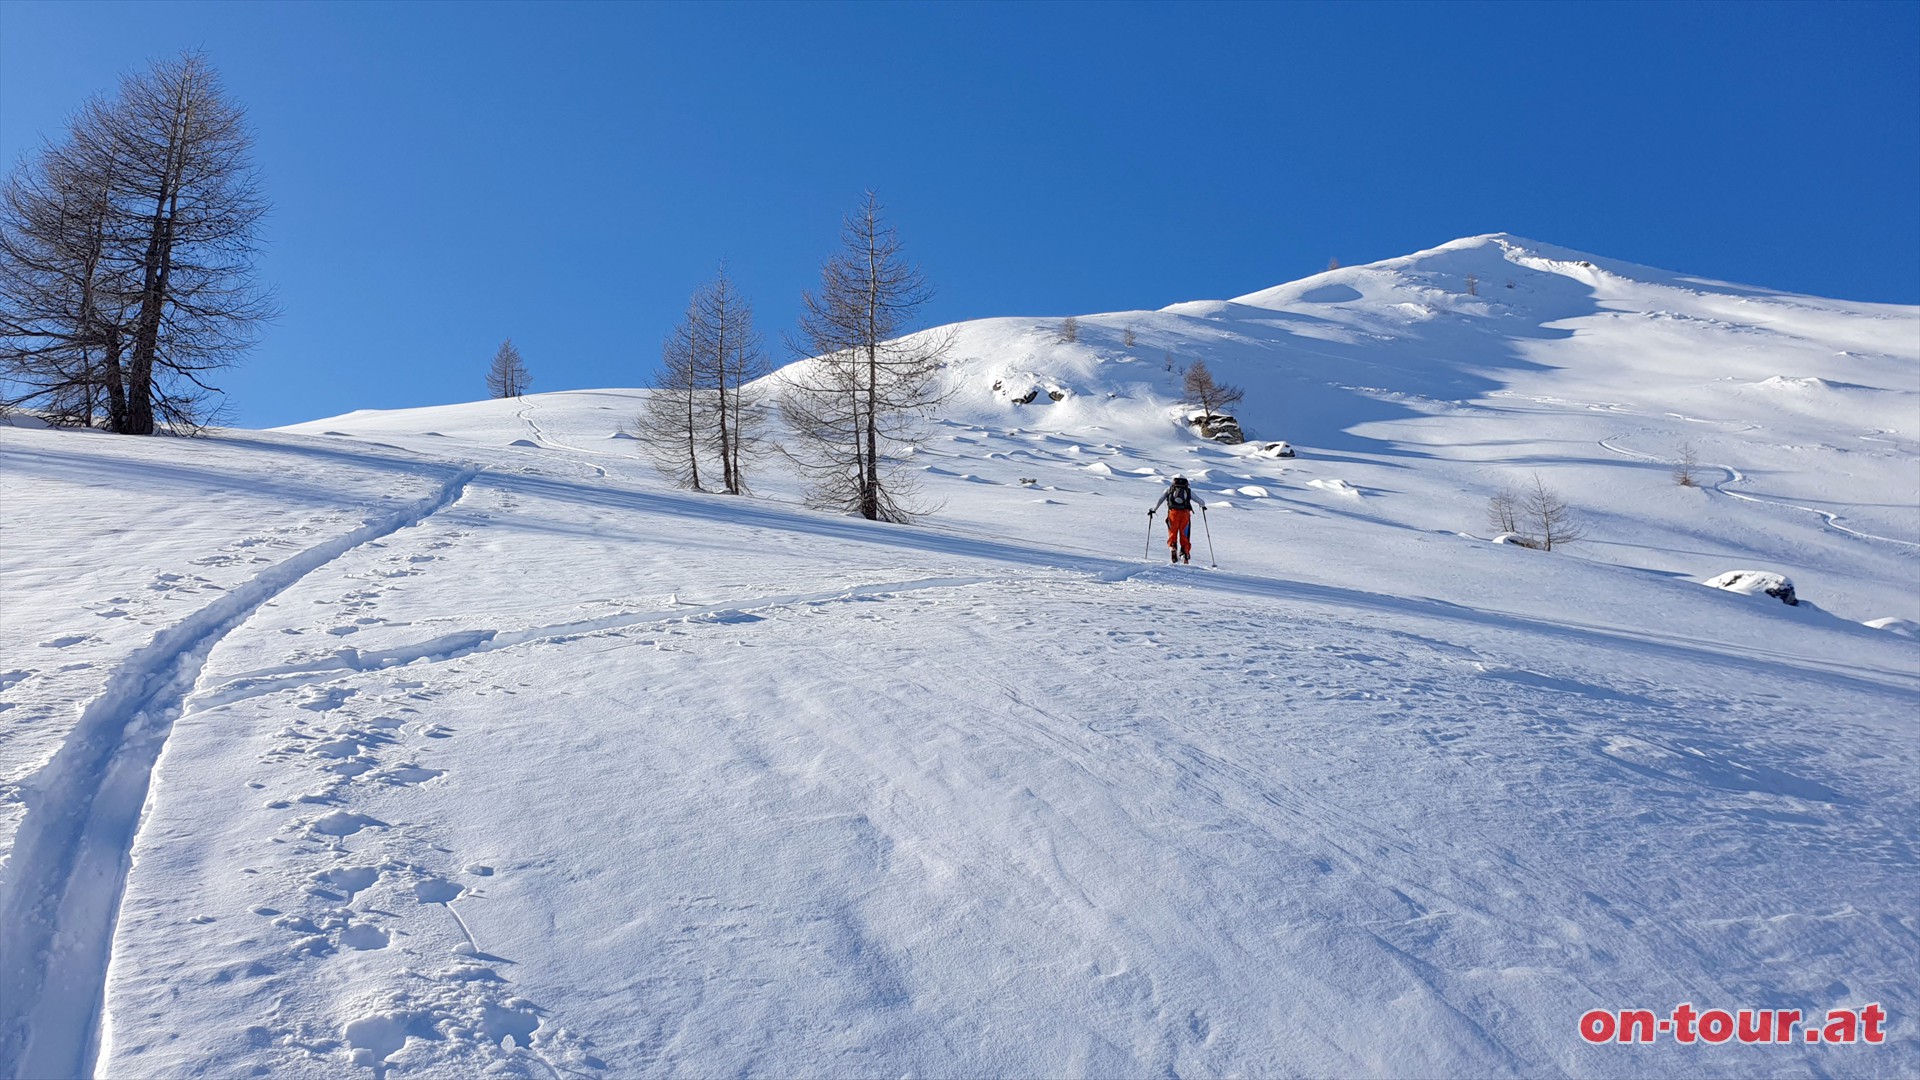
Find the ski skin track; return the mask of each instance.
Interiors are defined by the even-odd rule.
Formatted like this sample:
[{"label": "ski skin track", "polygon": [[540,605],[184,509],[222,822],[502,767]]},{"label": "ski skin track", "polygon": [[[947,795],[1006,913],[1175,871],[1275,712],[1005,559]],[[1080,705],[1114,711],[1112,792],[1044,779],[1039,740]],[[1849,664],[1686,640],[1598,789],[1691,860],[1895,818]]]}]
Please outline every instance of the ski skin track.
[{"label": "ski skin track", "polygon": [[[529,403],[515,415],[527,424],[533,435],[535,441],[543,446],[596,456],[606,456],[598,452],[568,445],[551,438],[547,434],[532,417],[534,405]],[[595,471],[599,478],[606,479],[609,474],[605,468],[591,462],[580,462]]]},{"label": "ski skin track", "polygon": [[[1756,505],[1776,506],[1815,515],[1821,518],[1825,526],[1835,531],[1862,539],[1920,549],[1920,544],[1911,541],[1869,533],[1842,525],[1839,514],[1780,500],[1728,490],[1727,485],[1747,482],[1748,477],[1733,467],[1717,463],[1699,462],[1698,466],[1728,473],[1726,480],[1715,482],[1709,489],[1730,498]],[[1616,454],[1641,460],[1666,464],[1673,464],[1666,459],[1616,446],[1613,442],[1625,436],[1615,435],[1598,441],[1601,447]]]},{"label": "ski skin track", "polygon": [[106,974],[134,839],[143,819],[153,767],[211,651],[268,601],[312,573],[364,544],[418,524],[459,500],[480,470],[468,467],[445,480],[437,493],[284,560],[160,633],[120,664],[101,694],[86,706],[67,741],[30,784],[35,794],[0,879],[0,1040],[0,1074],[19,1077],[91,1076],[97,1060]]}]

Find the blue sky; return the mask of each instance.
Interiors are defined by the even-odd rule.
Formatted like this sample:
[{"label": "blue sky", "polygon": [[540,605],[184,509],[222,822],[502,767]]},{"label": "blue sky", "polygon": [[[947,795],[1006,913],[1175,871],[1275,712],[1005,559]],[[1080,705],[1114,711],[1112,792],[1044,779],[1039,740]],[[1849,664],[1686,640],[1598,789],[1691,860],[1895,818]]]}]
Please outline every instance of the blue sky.
[{"label": "blue sky", "polygon": [[1252,291],[1324,269],[1410,253],[1460,236],[1499,231],[1710,277],[1857,300],[1920,303],[1920,4],[962,4],[59,4],[0,2],[0,159],[12,165],[86,98],[156,56],[203,48],[257,128],[257,162],[274,206],[261,270],[284,310],[243,367],[225,378],[241,425],[266,427],[345,411],[476,399],[491,352],[511,335],[543,390],[643,384],[689,291],[726,258],[776,351],[846,212],[875,187],[938,291],[928,321],[1149,308]]}]

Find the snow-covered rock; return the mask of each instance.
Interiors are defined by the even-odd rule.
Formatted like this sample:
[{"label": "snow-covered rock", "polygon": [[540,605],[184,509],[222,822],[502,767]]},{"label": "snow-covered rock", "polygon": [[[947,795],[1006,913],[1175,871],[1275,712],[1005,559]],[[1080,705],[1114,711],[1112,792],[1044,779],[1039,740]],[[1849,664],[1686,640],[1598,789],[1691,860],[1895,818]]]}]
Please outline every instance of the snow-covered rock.
[{"label": "snow-covered rock", "polygon": [[1358,499],[1362,494],[1361,489],[1344,479],[1338,478],[1317,478],[1308,481],[1307,486],[1334,494],[1349,498]]},{"label": "snow-covered rock", "polygon": [[1232,415],[1221,413],[1208,414],[1202,410],[1188,414],[1187,422],[1203,438],[1220,444],[1233,445],[1243,442],[1244,438],[1238,419]]},{"label": "snow-covered rock", "polygon": [[1763,595],[1777,599],[1790,606],[1799,604],[1793,584],[1787,577],[1770,571],[1752,570],[1736,570],[1726,572],[1709,579],[1703,583],[1711,587],[1749,595]]},{"label": "snow-covered rock", "polygon": [[1048,401],[1057,403],[1066,399],[1071,392],[1066,387],[1030,376],[1015,376],[1002,376],[994,380],[991,389],[1001,400],[1013,405],[1026,405],[1034,402],[1044,395]]}]

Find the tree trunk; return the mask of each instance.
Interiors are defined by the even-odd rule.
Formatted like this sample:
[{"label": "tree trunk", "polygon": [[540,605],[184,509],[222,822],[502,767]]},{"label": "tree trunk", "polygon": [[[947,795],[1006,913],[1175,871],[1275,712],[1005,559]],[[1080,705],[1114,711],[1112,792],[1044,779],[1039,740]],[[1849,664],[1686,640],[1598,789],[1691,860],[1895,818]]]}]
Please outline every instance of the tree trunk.
[{"label": "tree trunk", "polygon": [[872,521],[879,517],[878,493],[879,485],[877,444],[878,380],[877,349],[870,341],[867,348],[868,356],[867,408],[865,419],[865,457],[861,493],[861,508],[863,516]]},{"label": "tree trunk", "polygon": [[106,352],[103,368],[104,380],[107,398],[109,429],[117,433],[126,433],[129,421],[127,396],[124,384],[122,366],[123,341],[118,328],[109,328],[106,333]]},{"label": "tree trunk", "polygon": [[719,447],[722,467],[722,489],[728,494],[739,494],[729,435],[727,358],[731,335],[727,321],[726,298],[723,293],[716,323],[714,362]]},{"label": "tree trunk", "polygon": [[127,367],[127,423],[123,431],[128,434],[149,435],[154,431],[152,381],[161,320],[170,268],[170,221],[167,216],[168,198],[164,193],[158,201],[150,226],[151,230],[146,254],[141,302],[135,322],[133,348]]},{"label": "tree trunk", "polygon": [[176,99],[161,187],[157,197],[145,263],[142,296],[128,372],[128,434],[150,435],[154,432],[153,372],[159,336],[171,276],[174,223],[177,218],[180,180],[185,165],[186,141],[192,118],[191,90],[194,76],[184,72]]},{"label": "tree trunk", "polygon": [[869,276],[867,281],[865,343],[867,354],[867,383],[868,405],[865,423],[865,472],[862,478],[861,509],[864,517],[872,521],[879,517],[879,485],[877,428],[879,399],[878,374],[878,353],[880,285],[875,243],[873,214],[869,211],[866,215],[866,233]]},{"label": "tree trunk", "polygon": [[698,470],[696,396],[691,382],[686,390],[687,415],[686,430],[688,457],[692,489],[696,491],[702,490]]}]

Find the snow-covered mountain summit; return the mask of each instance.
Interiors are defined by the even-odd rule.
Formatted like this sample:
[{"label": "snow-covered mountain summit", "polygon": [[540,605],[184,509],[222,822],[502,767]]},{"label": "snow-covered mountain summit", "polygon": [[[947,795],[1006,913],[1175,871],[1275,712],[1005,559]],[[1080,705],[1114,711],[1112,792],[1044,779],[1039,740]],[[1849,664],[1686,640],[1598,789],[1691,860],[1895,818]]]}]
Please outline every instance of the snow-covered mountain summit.
[{"label": "snow-covered mountain summit", "polygon": [[[910,459],[936,512],[920,527],[883,526],[802,508],[795,478],[760,462],[749,499],[673,490],[620,437],[644,392],[617,388],[378,412],[184,442],[1,427],[0,675],[0,1073],[349,1075],[908,1074],[945,1075],[1653,1075],[1916,1072],[1920,871],[1920,642],[1866,623],[1920,619],[1920,312],[1705,282],[1497,234],[1223,300],[1081,316],[1072,342],[1057,317],[988,319],[951,327],[950,397]],[[1885,1046],[1588,1045],[1576,1025],[1589,1008],[1674,1007],[1800,1009],[1804,1014],[1878,1002],[1893,1019]],[[1548,554],[1489,542],[1487,495],[1536,473],[1587,518],[1588,540]],[[1202,440],[1184,421],[1179,369],[1197,359],[1246,391],[1241,445]],[[1194,566],[1172,566],[1147,508],[1176,473],[1205,499]],[[1792,578],[1805,605],[1703,585],[1730,570]],[[1700,486],[1675,485],[1671,463],[1690,444]]]},{"label": "snow-covered mountain summit", "polygon": [[[1455,399],[1494,390],[1523,391],[1535,374],[1565,390],[1587,385],[1619,395],[1724,403],[1720,395],[1772,380],[1821,379],[1834,388],[1884,390],[1864,418],[1911,430],[1920,383],[1920,312],[1913,308],[1825,300],[1691,278],[1499,234],[1460,240],[1407,257],[1331,271],[1229,300],[1175,303],[1159,311],[1081,316],[1083,326],[1119,332],[1089,337],[1096,356],[1158,358],[1161,350],[1236,366],[1243,379],[1294,379],[1308,385],[1346,385],[1398,394]],[[1044,373],[1070,380],[1087,366],[1070,364]],[[1127,328],[1135,329],[1138,349],[1114,349]],[[1352,419],[1318,404],[1295,411],[1330,412],[1333,424]],[[975,348],[984,355],[1011,351],[1005,344]],[[991,320],[970,327],[1001,327],[1007,320]],[[1031,330],[1043,338],[1047,325],[1038,321]]]},{"label": "snow-covered mountain summit", "polygon": [[[1404,258],[1338,269],[1227,301],[1181,302],[1160,310],[1078,316],[1078,341],[1060,341],[1061,319],[987,319],[956,326],[946,425],[975,428],[980,466],[962,471],[1004,482],[1035,472],[991,464],[1013,450],[1006,431],[1066,438],[1055,463],[1089,465],[1084,456],[1128,450],[1158,463],[1145,479],[1163,481],[1169,470],[1200,470],[1233,502],[1237,486],[1276,484],[1269,497],[1359,491],[1347,509],[1398,528],[1443,533],[1480,531],[1485,498],[1501,485],[1540,475],[1590,515],[1596,539],[1586,558],[1690,575],[1701,557],[1776,564],[1809,577],[1810,591],[1859,617],[1920,617],[1920,597],[1884,586],[1912,582],[1920,528],[1920,309],[1825,300],[1702,280],[1498,234],[1464,239]],[[1181,370],[1195,359],[1248,394],[1235,411],[1250,441],[1232,448],[1205,445],[1182,425]],[[1703,491],[1674,486],[1669,469],[1690,450]],[[1284,439],[1301,450],[1292,463],[1262,458],[1260,445]],[[1235,509],[1275,507],[1264,499]]]}]

